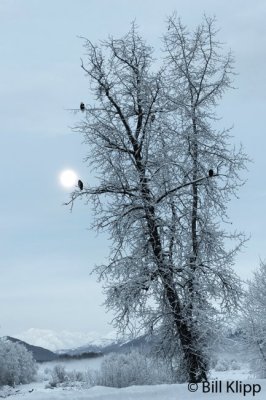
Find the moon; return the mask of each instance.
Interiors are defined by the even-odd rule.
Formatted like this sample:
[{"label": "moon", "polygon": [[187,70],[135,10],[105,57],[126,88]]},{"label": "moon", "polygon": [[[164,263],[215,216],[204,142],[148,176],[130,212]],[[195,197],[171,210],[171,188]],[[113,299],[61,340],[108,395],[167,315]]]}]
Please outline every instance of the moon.
[{"label": "moon", "polygon": [[61,185],[66,188],[71,188],[75,186],[77,184],[78,178],[77,174],[72,170],[68,169],[63,171],[62,171],[59,176]]}]

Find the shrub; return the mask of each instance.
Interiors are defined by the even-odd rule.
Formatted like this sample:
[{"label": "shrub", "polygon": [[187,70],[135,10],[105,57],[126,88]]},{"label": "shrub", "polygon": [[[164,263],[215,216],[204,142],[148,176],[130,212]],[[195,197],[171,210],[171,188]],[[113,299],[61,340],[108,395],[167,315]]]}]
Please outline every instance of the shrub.
[{"label": "shrub", "polygon": [[47,386],[47,387],[68,386],[73,386],[77,385],[78,382],[84,382],[86,381],[85,376],[85,374],[79,371],[73,370],[75,371],[66,371],[64,366],[57,364],[57,366],[56,364],[51,372],[51,377]]},{"label": "shrub", "polygon": [[149,358],[137,351],[133,351],[126,354],[111,354],[103,360],[98,376],[96,379],[98,385],[121,388],[133,385],[143,385],[164,383],[168,383],[172,382],[172,378],[171,373],[163,362],[155,359]]},{"label": "shrub", "polygon": [[49,382],[50,385],[54,387],[54,386],[58,386],[57,385],[68,381],[68,376],[66,372],[65,367],[61,365],[55,365],[52,371],[51,378],[51,379]]},{"label": "shrub", "polygon": [[218,359],[214,367],[215,371],[222,371],[235,370],[239,370],[241,367],[239,363],[234,359],[229,360],[225,359]]},{"label": "shrub", "polygon": [[5,385],[14,386],[21,383],[24,384],[33,381],[37,371],[36,363],[33,358],[31,353],[22,345],[18,343],[14,343],[10,341],[4,339],[0,339],[0,385]]},{"label": "shrub", "polygon": [[60,386],[64,387],[69,386],[89,387],[99,385],[119,388],[134,385],[148,385],[164,383],[173,383],[173,374],[164,361],[146,356],[137,351],[132,351],[126,354],[122,353],[118,354],[114,353],[108,355],[103,360],[99,371],[89,370],[84,373],[77,371],[66,371],[64,366],[60,365],[56,365],[51,372],[51,376],[49,383],[46,387],[48,388]]},{"label": "shrub", "polygon": [[228,371],[230,368],[229,361],[224,359],[219,359],[215,367],[215,371]]},{"label": "shrub", "polygon": [[241,367],[239,363],[235,360],[231,360],[231,369],[234,370],[240,370]]}]

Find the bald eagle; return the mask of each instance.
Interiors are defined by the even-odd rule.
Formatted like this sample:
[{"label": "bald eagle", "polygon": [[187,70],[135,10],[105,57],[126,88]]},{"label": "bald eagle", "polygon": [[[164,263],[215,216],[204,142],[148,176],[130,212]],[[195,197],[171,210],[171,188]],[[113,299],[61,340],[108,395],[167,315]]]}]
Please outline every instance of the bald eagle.
[{"label": "bald eagle", "polygon": [[80,109],[83,113],[85,110],[85,105],[82,101],[80,104]]},{"label": "bald eagle", "polygon": [[78,186],[81,191],[83,190],[83,182],[80,180],[78,180]]},{"label": "bald eagle", "polygon": [[209,177],[213,177],[214,173],[213,169],[210,169],[208,173],[209,175]]}]

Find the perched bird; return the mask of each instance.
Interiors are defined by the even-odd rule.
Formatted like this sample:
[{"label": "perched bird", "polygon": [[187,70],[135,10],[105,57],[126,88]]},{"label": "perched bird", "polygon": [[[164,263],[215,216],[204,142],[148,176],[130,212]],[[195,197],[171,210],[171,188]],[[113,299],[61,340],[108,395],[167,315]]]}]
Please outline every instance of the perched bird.
[{"label": "perched bird", "polygon": [[83,190],[83,182],[80,180],[78,180],[78,186],[81,191]]},{"label": "perched bird", "polygon": [[209,175],[209,177],[213,177],[214,173],[213,169],[210,169],[208,173]]},{"label": "perched bird", "polygon": [[155,118],[155,115],[153,113],[151,116],[151,122],[154,122]]},{"label": "perched bird", "polygon": [[82,101],[80,104],[80,109],[83,113],[85,110],[85,105]]}]

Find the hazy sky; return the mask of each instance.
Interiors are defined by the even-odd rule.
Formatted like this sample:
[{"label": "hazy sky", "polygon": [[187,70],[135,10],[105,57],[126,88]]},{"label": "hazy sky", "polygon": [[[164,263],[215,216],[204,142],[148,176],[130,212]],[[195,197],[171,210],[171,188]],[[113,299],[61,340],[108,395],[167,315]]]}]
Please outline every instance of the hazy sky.
[{"label": "hazy sky", "polygon": [[89,171],[83,161],[88,149],[83,145],[81,136],[70,129],[78,120],[80,116],[70,114],[66,109],[78,107],[81,101],[90,102],[89,83],[80,67],[80,59],[83,55],[82,41],[76,36],[84,36],[95,42],[111,34],[117,37],[126,33],[132,20],[136,18],[141,34],[153,45],[160,47],[159,38],[165,30],[165,18],[175,10],[185,24],[192,28],[200,22],[203,14],[217,17],[217,24],[221,29],[218,37],[235,53],[237,74],[234,85],[239,89],[226,93],[219,109],[225,127],[232,125],[236,143],[242,142],[253,161],[246,176],[248,181],[239,194],[240,199],[231,201],[230,214],[235,228],[246,232],[251,238],[244,251],[237,259],[236,270],[243,278],[248,277],[261,258],[266,258],[266,232],[265,228],[266,202],[266,158],[265,153],[266,75],[266,0],[222,0],[165,0],[161,1],[149,0],[0,0],[0,47],[1,55],[0,72],[1,90],[0,103],[1,123],[0,146],[0,257],[0,335],[17,333],[33,328],[87,332],[96,331],[103,334],[113,329],[108,324],[111,318],[100,305],[104,301],[101,287],[89,273],[95,263],[102,262],[108,253],[108,240],[88,230],[92,216],[90,208],[79,201],[72,212],[61,204],[68,199],[68,192],[59,185],[58,175],[64,168],[74,168],[86,183],[90,181]]}]

